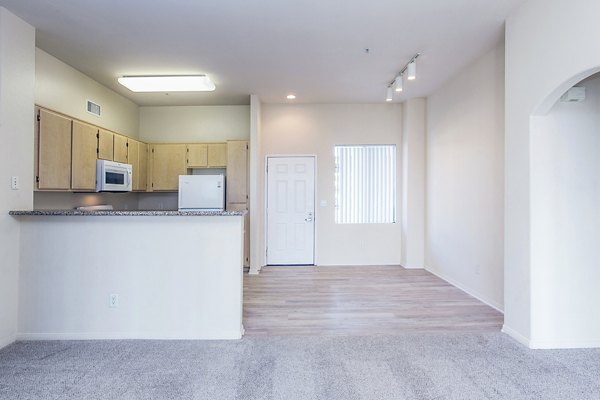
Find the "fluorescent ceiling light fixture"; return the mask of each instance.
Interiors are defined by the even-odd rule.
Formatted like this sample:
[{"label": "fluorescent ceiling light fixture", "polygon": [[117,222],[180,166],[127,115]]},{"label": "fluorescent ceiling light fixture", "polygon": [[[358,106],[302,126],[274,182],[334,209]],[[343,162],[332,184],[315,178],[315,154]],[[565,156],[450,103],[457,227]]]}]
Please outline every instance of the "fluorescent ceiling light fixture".
[{"label": "fluorescent ceiling light fixture", "polygon": [[287,94],[287,98],[288,100],[292,100],[296,99],[296,96],[294,94],[289,94],[288,96]]},{"label": "fluorescent ceiling light fixture", "polygon": [[407,67],[407,79],[410,80],[415,80],[416,78],[416,61],[413,60],[413,61],[408,64]]},{"label": "fluorescent ceiling light fixture", "polygon": [[396,77],[395,82],[395,91],[398,92],[402,92],[403,90],[403,76],[404,75],[400,74]]},{"label": "fluorescent ceiling light fixture", "polygon": [[388,86],[387,91],[386,101],[389,102],[391,102],[393,99],[393,91],[391,86]]},{"label": "fluorescent ceiling light fixture", "polygon": [[215,91],[215,84],[205,75],[182,75],[180,76],[124,76],[118,79],[119,83],[134,92],[188,92]]}]

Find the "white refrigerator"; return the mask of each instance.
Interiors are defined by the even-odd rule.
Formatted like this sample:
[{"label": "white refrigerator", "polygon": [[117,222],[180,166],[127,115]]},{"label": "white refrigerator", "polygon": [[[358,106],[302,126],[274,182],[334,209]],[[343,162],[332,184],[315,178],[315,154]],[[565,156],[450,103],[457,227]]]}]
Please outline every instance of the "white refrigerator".
[{"label": "white refrigerator", "polygon": [[183,175],[179,176],[179,194],[178,207],[180,211],[223,211],[225,207],[225,176],[221,174],[219,175]]}]

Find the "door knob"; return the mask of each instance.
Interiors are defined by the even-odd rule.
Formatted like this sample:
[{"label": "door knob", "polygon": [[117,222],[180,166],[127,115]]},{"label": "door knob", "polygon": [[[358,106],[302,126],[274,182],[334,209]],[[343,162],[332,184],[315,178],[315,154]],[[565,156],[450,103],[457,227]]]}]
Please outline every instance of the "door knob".
[{"label": "door knob", "polygon": [[313,220],[313,213],[311,212],[309,212],[307,218],[305,218],[305,221],[308,222],[312,222]]}]

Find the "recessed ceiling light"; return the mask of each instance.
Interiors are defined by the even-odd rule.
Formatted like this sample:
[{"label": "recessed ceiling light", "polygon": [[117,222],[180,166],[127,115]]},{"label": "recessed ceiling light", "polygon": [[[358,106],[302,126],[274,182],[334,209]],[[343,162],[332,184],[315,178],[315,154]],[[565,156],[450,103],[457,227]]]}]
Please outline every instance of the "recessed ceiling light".
[{"label": "recessed ceiling light", "polygon": [[119,83],[134,92],[184,92],[207,91],[215,91],[215,84],[205,75],[188,75],[186,76],[125,76],[117,79]]},{"label": "recessed ceiling light", "polygon": [[296,96],[294,94],[289,94],[288,96],[287,94],[287,98],[288,100],[292,100],[296,99]]}]

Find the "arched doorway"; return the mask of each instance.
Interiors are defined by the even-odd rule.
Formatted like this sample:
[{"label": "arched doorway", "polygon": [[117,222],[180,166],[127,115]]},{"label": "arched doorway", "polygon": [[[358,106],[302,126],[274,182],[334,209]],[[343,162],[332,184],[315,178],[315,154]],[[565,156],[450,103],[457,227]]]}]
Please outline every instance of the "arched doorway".
[{"label": "arched doorway", "polygon": [[[596,70],[573,77],[545,100],[531,118],[530,157],[531,275],[531,346],[540,348],[551,347],[600,347],[600,259],[599,255],[600,245],[600,73]],[[586,98],[582,101],[568,101],[560,96],[573,86],[574,81],[576,87],[584,88]]]}]

